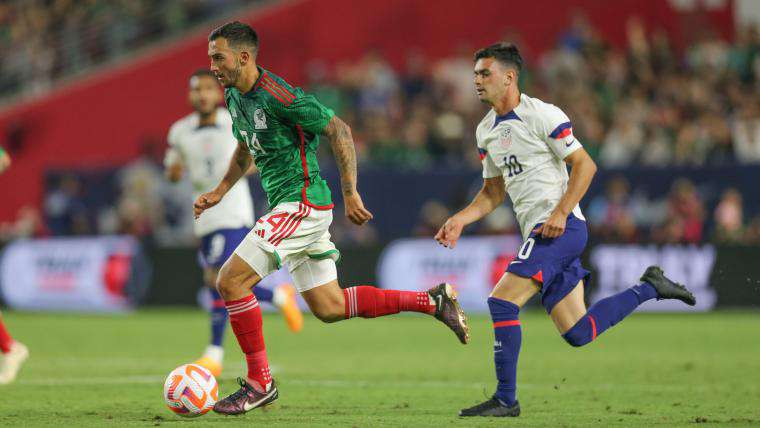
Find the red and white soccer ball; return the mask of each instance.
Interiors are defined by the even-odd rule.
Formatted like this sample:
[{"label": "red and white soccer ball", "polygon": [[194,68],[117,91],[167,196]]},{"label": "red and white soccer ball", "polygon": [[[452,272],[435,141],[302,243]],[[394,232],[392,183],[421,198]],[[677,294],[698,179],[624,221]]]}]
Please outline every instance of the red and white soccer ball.
[{"label": "red and white soccer ball", "polygon": [[195,417],[203,415],[212,409],[218,399],[218,387],[217,380],[207,369],[195,364],[185,364],[173,370],[166,379],[164,387],[164,399],[170,410],[183,417]]}]

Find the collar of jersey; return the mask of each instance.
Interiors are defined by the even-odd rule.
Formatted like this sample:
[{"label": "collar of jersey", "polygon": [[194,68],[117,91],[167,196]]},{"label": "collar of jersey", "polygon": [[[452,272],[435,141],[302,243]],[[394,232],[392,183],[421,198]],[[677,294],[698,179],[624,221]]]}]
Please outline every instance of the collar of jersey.
[{"label": "collar of jersey", "polygon": [[523,121],[514,111],[522,104],[522,93],[520,96],[520,103],[512,110],[503,115],[496,115],[494,122],[491,129],[493,129],[500,123],[507,120],[514,120]]},{"label": "collar of jersey", "polygon": [[252,88],[247,92],[243,95],[246,96],[250,96],[254,95],[259,88],[261,84],[263,78],[267,71],[261,67],[257,65],[257,68],[259,72],[259,76],[256,81]]}]

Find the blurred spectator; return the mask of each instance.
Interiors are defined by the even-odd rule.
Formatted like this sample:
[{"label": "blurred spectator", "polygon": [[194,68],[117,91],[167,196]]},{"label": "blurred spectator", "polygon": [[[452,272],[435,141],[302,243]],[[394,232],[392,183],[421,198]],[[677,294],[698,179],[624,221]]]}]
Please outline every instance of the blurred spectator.
[{"label": "blurred spectator", "polygon": [[743,237],[743,204],[741,195],[735,188],[729,188],[723,192],[721,200],[717,206],[714,213],[715,229],[714,240],[718,242],[731,243],[740,242]]},{"label": "blurred spectator", "polygon": [[18,212],[15,220],[11,223],[0,223],[0,243],[8,242],[12,240],[42,236],[44,233],[44,225],[40,213],[36,208],[29,206],[24,206]]},{"label": "blurred spectator", "polygon": [[399,105],[399,83],[395,72],[380,54],[375,51],[369,51],[358,64],[357,95],[357,109],[366,115],[383,115],[396,118],[400,114]]},{"label": "blurred spectator", "polygon": [[701,242],[704,223],[704,206],[693,184],[687,179],[682,178],[675,181],[671,189],[669,197],[669,218],[666,224],[666,228],[667,242],[697,243]]},{"label": "blurred spectator", "polygon": [[418,222],[413,231],[414,236],[431,238],[437,233],[440,228],[452,213],[449,210],[444,204],[437,200],[427,200],[422,206],[420,210]]},{"label": "blurred spectator", "polygon": [[745,232],[743,240],[744,243],[750,245],[760,245],[760,215],[757,215],[750,221]]},{"label": "blurred spectator", "polygon": [[345,210],[344,206],[336,204],[334,208],[334,215],[332,225],[330,229],[332,241],[340,248],[341,246],[354,247],[371,245],[377,243],[378,239],[378,234],[375,228],[371,222],[365,224],[361,226],[356,225],[350,222],[344,214]]},{"label": "blurred spectator", "polygon": [[479,102],[475,94],[473,82],[473,56],[475,49],[469,46],[462,44],[457,47],[457,51],[455,55],[438,61],[433,68],[433,81],[440,92],[441,98],[447,100],[446,104],[451,108],[464,114],[468,114],[478,109]]},{"label": "blurred spectator", "polygon": [[488,216],[484,218],[479,233],[487,235],[501,235],[515,233],[519,233],[516,220],[512,210],[504,205],[502,205],[493,210]]},{"label": "blurred spectator", "polygon": [[612,168],[623,166],[630,164],[635,160],[642,145],[644,134],[641,128],[636,122],[632,121],[630,113],[620,110],[616,116],[612,127],[605,139],[599,155],[599,159],[603,167]]},{"label": "blurred spectator", "polygon": [[45,199],[44,206],[44,213],[46,220],[47,226],[51,233],[55,235],[81,235],[91,233],[90,221],[88,217],[88,209],[82,198],[82,190],[80,181],[75,175],[65,175],[53,187]]},{"label": "blurred spectator", "polygon": [[[128,164],[119,172],[120,196],[115,213],[118,223],[117,230],[121,233],[131,234],[139,237],[156,239],[159,243],[167,245],[187,244],[192,241],[192,216],[187,201],[192,199],[189,195],[190,189],[186,186],[172,186],[164,178],[160,162],[160,142],[147,140],[143,144],[140,156]],[[114,212],[105,211],[101,220],[104,227],[112,228]]]},{"label": "blurred spectator", "polygon": [[630,195],[629,185],[625,177],[619,176],[614,178],[607,183],[605,194],[598,196],[592,200],[588,209],[588,215],[592,232],[597,236],[605,241],[624,242],[635,242],[637,233],[634,217],[637,210],[633,205],[633,201]]},{"label": "blurred spectator", "polygon": [[732,135],[736,158],[742,163],[760,163],[760,100],[752,99],[743,102],[733,120],[732,127]]}]

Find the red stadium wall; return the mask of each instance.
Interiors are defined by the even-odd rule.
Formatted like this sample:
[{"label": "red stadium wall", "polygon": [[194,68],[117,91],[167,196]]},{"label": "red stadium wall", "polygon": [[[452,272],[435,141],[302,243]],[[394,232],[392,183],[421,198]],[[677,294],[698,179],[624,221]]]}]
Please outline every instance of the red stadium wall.
[{"label": "red stadium wall", "polygon": [[[649,28],[664,28],[679,47],[685,43],[684,34],[693,34],[693,29],[708,26],[729,40],[733,34],[733,1],[727,1],[720,7],[707,13],[676,12],[666,0],[617,0],[613,2],[594,0],[565,0],[560,8],[555,0],[533,0],[529,2],[514,2],[503,0],[437,0],[393,0],[375,1],[337,0],[310,0],[291,2],[253,12],[239,18],[254,25],[262,39],[261,63],[297,84],[303,82],[303,63],[317,57],[329,63],[360,57],[369,47],[379,50],[397,67],[402,67],[408,47],[419,48],[430,60],[450,55],[464,42],[473,48],[500,39],[509,31],[520,34],[529,51],[535,55],[551,47],[568,24],[574,11],[582,10],[601,34],[617,46],[625,45],[625,23],[629,16],[639,16]],[[163,139],[170,124],[188,111],[185,100],[186,77],[197,68],[207,66],[205,29],[178,42],[143,55],[131,62],[87,77],[53,91],[46,97],[11,107],[0,113],[0,144],[10,148],[15,163],[0,179],[2,194],[0,220],[11,220],[22,205],[41,203],[43,172],[50,168],[113,166],[122,164],[135,157],[146,139]]]}]

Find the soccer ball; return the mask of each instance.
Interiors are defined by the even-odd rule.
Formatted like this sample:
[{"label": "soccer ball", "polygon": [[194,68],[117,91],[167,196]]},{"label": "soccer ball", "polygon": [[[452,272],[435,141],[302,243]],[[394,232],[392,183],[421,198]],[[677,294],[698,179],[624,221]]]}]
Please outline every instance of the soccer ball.
[{"label": "soccer ball", "polygon": [[216,379],[207,369],[195,364],[185,364],[174,369],[168,376],[164,385],[164,399],[169,409],[180,416],[187,417],[195,417],[203,415],[212,409],[218,399],[218,385]]}]

